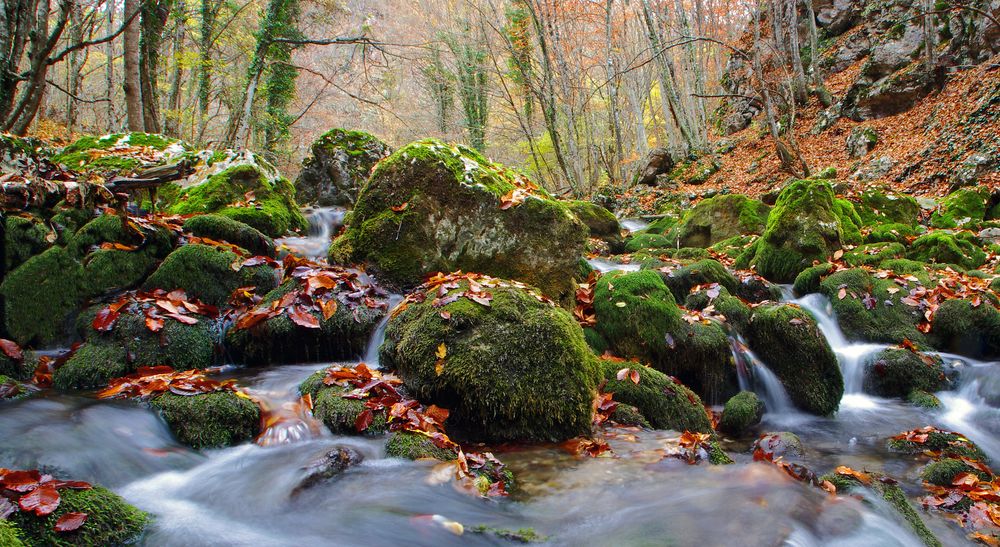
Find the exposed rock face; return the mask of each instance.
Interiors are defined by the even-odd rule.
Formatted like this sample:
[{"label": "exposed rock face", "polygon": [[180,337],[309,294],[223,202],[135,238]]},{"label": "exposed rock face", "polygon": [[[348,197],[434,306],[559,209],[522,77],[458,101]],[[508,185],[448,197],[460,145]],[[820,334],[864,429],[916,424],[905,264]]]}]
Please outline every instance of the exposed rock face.
[{"label": "exposed rock face", "polygon": [[537,287],[553,299],[566,300],[572,297],[574,286],[573,277],[586,244],[587,228],[564,203],[554,199],[522,175],[489,160],[467,147],[428,139],[409,144],[378,164],[360,194],[347,230],[333,242],[330,251],[331,263],[366,263],[380,280],[399,287],[413,287],[435,272],[472,271],[525,282]]},{"label": "exposed rock face", "polygon": [[657,184],[657,176],[668,173],[674,168],[674,161],[668,149],[664,148],[656,148],[648,151],[645,161],[645,166],[639,174],[638,178],[638,182],[645,185],[654,186]]},{"label": "exposed rock face", "polygon": [[314,203],[321,206],[352,206],[355,202],[359,191],[377,162],[391,153],[390,147],[375,136],[364,132],[335,128],[324,134],[311,145],[311,156],[304,160],[301,172],[295,182],[297,200],[301,203]]}]

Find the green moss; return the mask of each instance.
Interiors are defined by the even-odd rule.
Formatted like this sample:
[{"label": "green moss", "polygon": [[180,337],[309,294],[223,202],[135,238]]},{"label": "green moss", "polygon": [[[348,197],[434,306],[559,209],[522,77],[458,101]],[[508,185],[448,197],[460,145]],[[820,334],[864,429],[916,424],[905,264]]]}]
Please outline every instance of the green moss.
[{"label": "green moss", "polygon": [[906,248],[900,243],[890,242],[892,243],[874,243],[862,245],[843,255],[843,261],[851,266],[876,266],[887,260],[897,259],[902,257],[906,252]]},{"label": "green moss", "polygon": [[233,271],[231,265],[239,259],[237,255],[221,248],[198,244],[190,244],[181,247],[170,254],[153,274],[149,276],[143,286],[147,289],[160,288],[168,291],[180,288],[185,290],[188,296],[216,306],[225,304],[234,290],[240,287],[253,286],[262,291],[273,290],[277,284],[274,270],[265,265],[248,267],[243,267],[238,271]]},{"label": "green moss", "polygon": [[676,242],[668,236],[649,233],[638,233],[626,241],[625,252],[633,253],[648,249],[667,249],[676,248]]},{"label": "green moss", "polygon": [[765,228],[770,207],[759,201],[737,194],[728,194],[713,197],[702,201],[685,214],[683,218],[670,233],[670,239],[678,241],[681,247],[708,247],[719,242],[733,237],[750,234],[761,234]]},{"label": "green moss", "polygon": [[[585,248],[587,229],[564,204],[539,191],[519,204],[505,209],[500,208],[502,197],[527,181],[519,174],[501,165],[490,162],[473,150],[433,140],[424,140],[408,145],[377,164],[367,184],[362,188],[349,227],[331,246],[329,259],[337,263],[366,262],[384,282],[404,288],[419,284],[426,274],[441,271],[473,271],[529,283],[555,299],[568,303],[574,290],[572,275]],[[405,210],[392,211],[405,203]]]},{"label": "green moss", "polygon": [[[243,164],[231,167],[208,178],[205,182],[185,189],[180,195],[177,202],[170,207],[170,212],[177,214],[216,213],[244,223],[272,237],[279,237],[291,230],[305,229],[309,226],[294,200],[294,188],[286,179],[280,178],[271,181],[257,165]],[[252,193],[253,204],[241,205],[247,200],[247,193]]]},{"label": "green moss", "polygon": [[801,271],[811,266],[814,260],[824,260],[842,245],[843,237],[841,222],[850,215],[845,213],[843,204],[835,207],[833,190],[828,181],[820,180],[800,180],[794,182],[783,190],[768,218],[767,226],[757,246],[751,263],[761,275],[775,282],[792,282]]},{"label": "green moss", "polygon": [[634,406],[626,404],[617,404],[614,411],[610,414],[610,420],[620,425],[628,427],[638,427],[646,429],[652,429],[653,427],[641,412]]},{"label": "green moss", "polygon": [[704,184],[710,177],[721,169],[721,164],[712,156],[706,155],[694,161],[684,162],[678,165],[667,175],[670,180],[675,181],[681,184],[692,185],[697,185]]},{"label": "green moss", "polygon": [[[559,440],[590,433],[593,410],[591,405],[601,373],[596,359],[586,344],[582,330],[567,311],[541,302],[528,291],[511,287],[491,288],[493,300],[487,308],[464,297],[441,307],[432,306],[437,290],[430,291],[425,302],[411,304],[401,313],[389,321],[380,354],[382,366],[396,370],[408,391],[425,404],[437,404],[451,410],[449,433],[488,441],[527,440]],[[448,353],[438,369],[436,355],[442,343]],[[463,281],[455,291],[467,291],[467,283]],[[449,319],[441,318],[442,310],[451,314]]]},{"label": "green moss", "polygon": [[932,232],[915,239],[909,249],[908,258],[924,262],[947,264],[957,264],[963,269],[977,269],[985,263],[987,257],[985,252],[972,241],[970,237],[959,234],[953,234],[942,232]]},{"label": "green moss", "polygon": [[992,479],[990,475],[978,470],[958,459],[950,458],[945,458],[940,460],[928,463],[921,473],[921,477],[924,481],[934,485],[943,486],[952,486],[953,480],[959,473],[972,473],[987,481]]},{"label": "green moss", "polygon": [[710,442],[708,453],[709,451],[709,462],[714,465],[727,465],[735,463],[733,459],[724,451],[718,441],[714,440]]},{"label": "green moss", "polygon": [[[315,417],[325,424],[332,433],[343,435],[358,434],[355,424],[359,415],[366,410],[364,401],[342,397],[350,390],[335,386],[318,390],[314,402],[313,412]],[[387,418],[385,412],[375,412],[372,423],[363,432],[370,435],[385,433],[388,429]]]},{"label": "green moss", "polygon": [[891,439],[886,443],[890,451],[907,454],[920,454],[927,450],[936,451],[942,451],[945,457],[964,457],[985,462],[990,460],[978,446],[960,435],[955,433],[933,431],[928,434],[927,440],[922,443],[916,443],[912,441]]},{"label": "green moss", "polygon": [[386,456],[413,460],[424,459],[434,459],[444,461],[450,461],[455,459],[457,454],[453,451],[437,447],[427,436],[418,433],[401,431],[390,434],[385,446]]},{"label": "green moss", "polygon": [[936,409],[941,408],[941,401],[933,394],[925,391],[917,390],[913,390],[907,396],[907,402],[913,405],[930,409]]},{"label": "green moss", "polygon": [[127,134],[116,133],[101,137],[89,136],[82,137],[64,148],[52,157],[53,162],[65,165],[69,168],[80,171],[92,171],[125,172],[132,171],[141,166],[142,162],[137,158],[126,155],[105,154],[97,155],[91,151],[110,150],[120,143],[124,146],[148,146],[160,152],[176,141],[160,135],[135,132]]},{"label": "green moss", "polygon": [[742,391],[728,400],[724,407],[722,416],[719,423],[719,430],[734,435],[740,435],[746,432],[752,427],[760,423],[764,413],[764,404],[754,392]]},{"label": "green moss", "polygon": [[629,273],[615,272],[601,277],[595,289],[594,306],[597,317],[596,329],[616,354],[628,358],[637,358],[659,370],[677,377],[701,396],[711,401],[734,390],[736,374],[732,361],[728,337],[718,324],[689,323],[681,318],[681,313],[672,294],[656,271],[643,270]]},{"label": "green moss", "polygon": [[184,222],[183,229],[199,237],[228,242],[243,248],[256,255],[275,256],[275,246],[272,239],[260,231],[244,223],[222,215],[215,214],[196,215]]},{"label": "green moss", "polygon": [[798,408],[818,415],[830,415],[837,409],[844,390],[843,380],[837,359],[812,317],[799,307],[791,305],[775,305],[756,307],[745,333],[751,348],[768,366],[781,381],[793,402]]},{"label": "green moss", "polygon": [[913,391],[935,392],[946,388],[948,383],[944,373],[943,361],[938,357],[927,355],[922,356],[909,350],[891,348],[882,351],[865,365],[864,388],[865,392],[884,397],[906,397]]},{"label": "green moss", "polygon": [[[81,545],[122,545],[132,543],[138,539],[149,520],[149,516],[144,512],[125,502],[121,497],[99,485],[87,490],[60,489],[60,502],[58,508],[47,517],[38,517],[26,512],[15,512],[11,517],[11,522],[21,529],[23,542],[29,546],[65,547]],[[71,512],[82,512],[88,515],[85,524],[75,532],[61,533],[55,531],[54,526],[60,517]]]},{"label": "green moss", "polygon": [[0,351],[0,375],[6,376],[21,381],[27,381],[31,379],[35,366],[32,361],[31,356],[27,355],[19,361],[9,358]]},{"label": "green moss", "polygon": [[482,525],[478,525],[468,529],[470,532],[476,534],[490,535],[502,540],[520,543],[531,543],[548,541],[548,537],[539,534],[532,528],[521,528],[517,530],[510,530]]},{"label": "green moss", "polygon": [[904,244],[908,244],[910,239],[920,235],[926,230],[922,227],[896,223],[876,225],[872,229],[865,237],[865,242],[869,243],[886,242],[894,242]]},{"label": "green moss", "polygon": [[1000,311],[988,302],[984,302],[974,307],[970,302],[957,299],[943,301],[936,311],[929,336],[934,346],[940,350],[965,355],[976,358],[987,358],[992,359],[1000,356]]},{"label": "green moss", "polygon": [[990,190],[985,187],[977,187],[960,189],[950,194],[942,200],[937,210],[932,214],[930,223],[932,227],[939,228],[973,227],[980,222],[984,220],[990,198]]},{"label": "green moss", "polygon": [[0,545],[7,547],[24,547],[20,530],[10,520],[0,520]]},{"label": "green moss", "polygon": [[864,485],[853,477],[837,474],[830,474],[822,476],[820,480],[827,480],[836,486],[838,493],[848,493],[854,490],[868,488],[888,503],[924,544],[929,547],[940,547],[941,543],[928,528],[907,498],[904,491],[900,488],[896,480],[882,480],[889,478],[884,475],[877,473],[870,473],[873,479],[868,485]]},{"label": "green moss", "polygon": [[3,258],[6,271],[11,271],[31,258],[47,249],[51,244],[48,239],[52,233],[41,219],[33,216],[24,216],[8,215],[3,218],[3,235],[4,241]]},{"label": "green moss", "polygon": [[119,243],[125,245],[137,247],[137,251],[141,251],[158,258],[166,256],[173,249],[173,238],[165,228],[151,229],[140,227],[133,223],[126,223],[121,216],[110,213],[106,213],[95,218],[79,229],[70,240],[67,249],[74,257],[81,258],[104,243]]},{"label": "green moss", "polygon": [[657,219],[652,222],[643,230],[639,233],[644,233],[660,235],[665,235],[680,221],[680,217],[678,214],[671,212],[662,217]]},{"label": "green moss", "polygon": [[732,294],[736,294],[740,288],[740,284],[736,279],[722,264],[715,260],[707,259],[666,272],[662,272],[664,283],[671,291],[676,301],[684,301],[692,288],[698,285],[717,283],[728,290]]},{"label": "green moss", "polygon": [[601,206],[589,201],[574,200],[566,202],[566,206],[578,217],[589,230],[591,237],[602,238],[621,238],[621,227],[618,220],[612,212]]},{"label": "green moss", "polygon": [[862,243],[861,227],[864,225],[853,204],[845,199],[835,198],[833,205],[833,210],[838,219],[841,229],[841,242],[844,244],[850,244],[854,245]]},{"label": "green moss", "polygon": [[65,364],[57,369],[53,377],[53,383],[56,388],[62,390],[95,388],[105,386],[110,379],[124,376],[135,369],[128,361],[125,349],[117,346],[102,344],[83,344]]},{"label": "green moss", "polygon": [[[603,392],[613,394],[613,400],[622,404],[635,407],[653,428],[660,429],[669,429],[682,432],[687,431],[711,432],[711,426],[701,400],[685,386],[673,380],[665,374],[645,366],[630,362],[618,362],[607,360],[601,360],[601,365],[606,383]],[[627,378],[622,381],[617,380],[617,372],[623,368],[638,371],[640,380],[637,385]]]},{"label": "green moss", "polygon": [[22,346],[34,344],[51,344],[65,339],[68,318],[85,299],[83,268],[61,247],[54,247],[30,259],[14,271],[8,274],[0,285],[0,293],[3,297],[6,329],[10,337]]},{"label": "green moss", "polygon": [[85,287],[87,294],[96,295],[111,291],[133,288],[143,281],[156,267],[159,259],[147,252],[110,249],[100,249],[87,256],[83,262],[86,282]]},{"label": "green moss", "polygon": [[196,449],[225,447],[251,440],[259,433],[260,411],[257,405],[233,392],[224,391],[190,396],[184,396],[166,393],[152,400],[152,405],[161,411],[162,416],[179,442]]},{"label": "green moss", "polygon": [[833,264],[827,262],[813,266],[802,271],[795,279],[793,285],[793,290],[796,295],[801,296],[814,293],[819,292],[821,281],[835,269]]},{"label": "green moss", "polygon": [[869,226],[880,224],[896,224],[909,227],[916,226],[920,212],[920,207],[915,198],[911,196],[886,192],[880,189],[870,189],[861,193],[858,197],[857,211],[863,224]]},{"label": "green moss", "polygon": [[[828,297],[841,329],[849,339],[869,342],[899,344],[908,339],[917,344],[925,343],[926,337],[917,328],[923,314],[919,310],[900,301],[908,295],[909,288],[904,288],[889,279],[878,279],[862,269],[852,269],[838,272],[824,279],[820,284],[820,291]],[[868,294],[875,300],[870,301],[871,309],[863,302]],[[841,287],[846,292],[843,299],[839,295]]]}]

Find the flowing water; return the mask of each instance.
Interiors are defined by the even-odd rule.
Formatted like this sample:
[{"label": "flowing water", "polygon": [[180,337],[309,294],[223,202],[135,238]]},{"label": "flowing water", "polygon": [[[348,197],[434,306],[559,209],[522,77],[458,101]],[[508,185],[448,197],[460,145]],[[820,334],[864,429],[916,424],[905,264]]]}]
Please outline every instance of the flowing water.
[{"label": "flowing water", "polygon": [[275,241],[279,246],[283,246],[296,254],[312,259],[325,259],[333,236],[342,225],[346,213],[345,209],[338,207],[322,207],[303,212],[309,224],[308,234],[306,236],[281,238]]},{"label": "flowing water", "polygon": [[[729,466],[688,465],[662,454],[678,440],[676,432],[610,430],[607,436],[615,457],[576,458],[552,446],[505,447],[498,452],[520,481],[510,498],[485,500],[461,492],[434,464],[385,458],[382,437],[334,436],[299,405],[297,386],[305,377],[329,364],[287,364],[264,370],[227,367],[224,374],[234,377],[278,416],[278,424],[263,441],[219,450],[194,451],[178,444],[156,414],[141,403],[97,400],[91,395],[43,392],[24,400],[0,403],[0,467],[42,468],[58,475],[104,484],[156,517],[140,544],[153,546],[230,545],[500,545],[502,540],[471,532],[471,526],[486,525],[510,529],[533,528],[553,545],[675,545],[914,546],[921,544],[880,499],[837,498],[791,479],[770,464],[753,463],[746,440],[727,444],[737,463]],[[841,465],[891,474],[914,499],[921,495],[919,461],[888,453],[884,439],[899,432],[930,424],[962,431],[1000,462],[1000,374],[996,365],[944,354],[960,371],[954,391],[938,393],[944,408],[932,411],[862,393],[864,361],[885,346],[848,342],[823,298],[809,297],[795,301],[814,314],[840,361],[848,387],[839,412],[834,417],[815,417],[795,410],[777,377],[736,338],[733,352],[741,364],[741,387],[760,393],[768,408],[760,431],[792,431],[800,437],[806,450],[799,462],[820,473]],[[324,482],[303,488],[309,466],[336,447],[348,447],[363,457],[363,462]],[[329,214],[329,225],[306,238],[289,238],[281,242],[305,254],[322,257],[340,213],[315,211],[310,222]],[[947,546],[966,541],[957,527],[932,512],[924,513],[929,524]],[[376,367],[385,325],[381,324],[361,359]]]}]

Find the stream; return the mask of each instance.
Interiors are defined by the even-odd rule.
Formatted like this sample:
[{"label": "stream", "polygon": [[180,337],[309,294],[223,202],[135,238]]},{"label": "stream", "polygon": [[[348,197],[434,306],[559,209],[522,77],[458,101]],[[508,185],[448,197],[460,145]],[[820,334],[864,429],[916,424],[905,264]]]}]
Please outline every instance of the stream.
[{"label": "stream", "polygon": [[[554,545],[733,545],[749,545],[916,546],[921,544],[880,499],[835,498],[818,489],[792,480],[773,465],[752,462],[748,442],[727,444],[737,463],[729,466],[689,465],[661,454],[679,435],[669,431],[609,430],[608,440],[616,456],[580,459],[551,446],[512,447],[496,452],[519,479],[511,498],[485,500],[459,491],[427,462],[385,458],[382,438],[334,436],[298,406],[297,385],[310,374],[330,364],[312,363],[257,369],[226,367],[223,374],[235,378],[271,408],[280,408],[282,420],[264,443],[198,452],[178,444],[152,410],[130,401],[97,401],[92,395],[43,392],[29,399],[0,403],[0,467],[43,469],[61,475],[103,484],[155,517],[140,544],[154,546],[229,545],[507,545],[493,535],[472,533],[475,524],[511,529],[532,528]],[[943,354],[961,370],[955,390],[939,393],[944,408],[930,411],[897,401],[868,396],[861,391],[864,361],[885,346],[847,342],[823,297],[813,296],[793,301],[814,314],[840,361],[847,387],[840,411],[832,418],[819,417],[797,412],[774,374],[737,340],[733,351],[741,362],[741,387],[757,392],[768,405],[761,431],[792,431],[801,438],[806,451],[800,462],[820,474],[840,465],[892,474],[913,500],[922,495],[919,461],[887,452],[886,437],[929,424],[962,432],[1000,462],[1000,373],[994,364]],[[325,483],[298,490],[310,463],[335,447],[349,446],[364,456],[364,461]],[[307,237],[280,240],[289,250],[321,258],[344,212],[322,208],[308,216],[315,225]],[[924,514],[927,523],[946,546],[967,542],[959,528],[933,512]],[[376,367],[384,323],[358,359]],[[591,263],[600,269],[621,267],[597,258]],[[454,522],[466,529],[459,536]]]}]

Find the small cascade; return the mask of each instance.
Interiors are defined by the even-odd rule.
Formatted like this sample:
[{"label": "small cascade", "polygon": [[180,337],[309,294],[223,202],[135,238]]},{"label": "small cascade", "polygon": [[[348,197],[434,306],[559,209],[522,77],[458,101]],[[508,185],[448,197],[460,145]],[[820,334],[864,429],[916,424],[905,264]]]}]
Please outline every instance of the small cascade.
[{"label": "small cascade", "polygon": [[617,271],[632,272],[641,270],[641,264],[626,264],[614,262],[604,258],[593,258],[588,260],[588,263],[596,270],[602,274]]},{"label": "small cascade", "polygon": [[[994,461],[1000,461],[1000,439],[997,435],[1000,431],[1000,409],[991,406],[982,393],[983,385],[978,377],[964,383],[958,390],[938,393],[943,409],[940,419],[947,427],[959,432],[974,442]],[[987,366],[997,366],[993,363]]]},{"label": "small cascade", "polygon": [[769,413],[783,414],[793,412],[795,408],[779,378],[750,350],[742,340],[731,337],[730,341],[734,358],[736,362],[740,387],[741,391],[751,391],[757,394],[765,404],[766,408]]},{"label": "small cascade", "polygon": [[249,390],[250,394],[261,404],[263,411],[263,431],[256,441],[259,446],[269,446],[289,444],[315,438],[324,434],[325,429],[319,421],[313,417],[312,412],[299,396],[298,385],[308,376],[321,366],[319,365],[286,366],[267,371],[256,379]]},{"label": "small cascade", "polygon": [[309,225],[308,236],[281,238],[276,242],[297,254],[313,259],[325,258],[333,235],[342,224],[347,210],[339,207],[325,207],[313,209],[305,214]]},{"label": "small cascade", "polygon": [[649,226],[649,223],[641,219],[632,218],[630,219],[622,219],[619,224],[625,229],[631,233],[633,233],[644,229]]},{"label": "small cascade", "polygon": [[379,368],[379,349],[385,337],[385,333],[387,325],[391,317],[391,313],[403,299],[403,296],[398,294],[390,294],[388,297],[388,307],[389,313],[380,321],[369,340],[367,347],[361,361],[373,368]]},{"label": "small cascade", "polygon": [[844,396],[841,402],[842,407],[851,408],[873,408],[876,404],[875,400],[863,392],[865,366],[872,357],[889,346],[884,344],[856,343],[848,341],[838,323],[829,300],[823,295],[815,293],[792,301],[813,315],[820,330],[836,355],[839,363],[844,381]]}]

